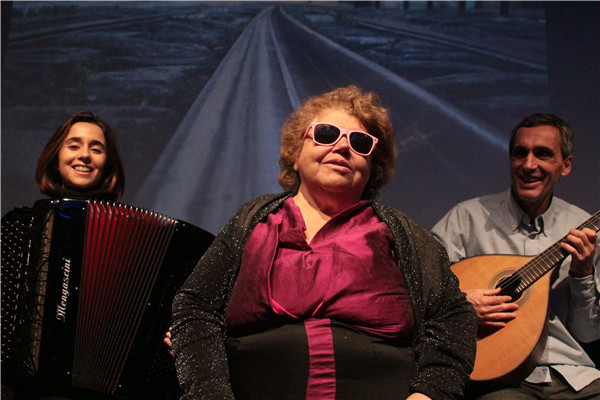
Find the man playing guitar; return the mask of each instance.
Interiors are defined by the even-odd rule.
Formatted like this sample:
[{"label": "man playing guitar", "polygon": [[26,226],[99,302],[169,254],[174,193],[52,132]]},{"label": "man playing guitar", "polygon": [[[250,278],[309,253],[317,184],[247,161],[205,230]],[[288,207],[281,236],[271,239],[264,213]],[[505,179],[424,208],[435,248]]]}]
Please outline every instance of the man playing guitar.
[{"label": "man playing guitar", "polygon": [[[574,229],[591,216],[587,212],[554,196],[554,188],[561,177],[569,174],[572,162],[573,133],[566,123],[553,114],[531,114],[513,129],[509,145],[511,186],[507,191],[465,201],[455,206],[433,227],[432,232],[445,246],[453,263],[475,256],[494,254],[535,256],[556,242],[557,248],[566,258],[552,274],[549,280],[547,309],[542,310],[545,322],[547,310],[547,337],[540,356],[523,377],[515,382],[499,380],[493,385],[474,385],[469,398],[486,399],[585,399],[600,398],[600,372],[580,344],[600,340],[600,253],[597,242],[598,216],[592,217],[589,227]],[[521,303],[515,298],[500,292],[502,285],[464,289],[461,276],[455,271],[469,300],[474,306],[478,314],[480,332],[507,331],[521,318]],[[517,335],[512,343],[502,344],[510,347],[520,340]],[[484,360],[492,364],[500,360]],[[527,332],[514,332],[521,336]]]}]

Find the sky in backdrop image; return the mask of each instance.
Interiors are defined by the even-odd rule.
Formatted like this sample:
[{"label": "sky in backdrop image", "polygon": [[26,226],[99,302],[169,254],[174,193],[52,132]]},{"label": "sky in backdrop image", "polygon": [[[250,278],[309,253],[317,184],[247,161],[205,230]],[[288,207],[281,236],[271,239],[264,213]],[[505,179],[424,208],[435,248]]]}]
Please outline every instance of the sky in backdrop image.
[{"label": "sky in backdrop image", "polygon": [[502,191],[509,186],[507,145],[511,127],[531,112],[554,112],[570,123],[576,132],[574,171],[558,185],[558,196],[594,213],[600,204],[599,57],[598,2],[463,2],[417,2],[20,2],[2,2],[2,187],[1,198],[2,214],[17,206],[29,206],[42,197],[33,179],[38,155],[56,128],[70,115],[79,111],[92,111],[111,124],[119,139],[126,175],[126,189],[122,202],[162,213],[216,233],[241,204],[260,194],[282,191],[277,183],[280,129],[287,116],[306,98],[350,83],[377,93],[391,112],[399,151],[395,176],[381,192],[381,201],[400,209],[428,229],[456,202],[486,193]]}]

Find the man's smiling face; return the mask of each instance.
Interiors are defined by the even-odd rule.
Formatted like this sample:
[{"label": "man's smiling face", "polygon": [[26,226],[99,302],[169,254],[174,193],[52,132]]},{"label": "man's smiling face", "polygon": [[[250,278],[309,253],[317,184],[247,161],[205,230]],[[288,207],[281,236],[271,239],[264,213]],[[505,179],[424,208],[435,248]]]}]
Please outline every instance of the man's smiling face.
[{"label": "man's smiling face", "polygon": [[568,175],[571,169],[572,155],[564,159],[561,152],[561,138],[559,130],[552,126],[543,125],[532,127],[523,127],[518,130],[510,154],[510,166],[511,182],[513,194],[520,205],[530,216],[544,214],[550,203],[554,188],[560,177]]}]

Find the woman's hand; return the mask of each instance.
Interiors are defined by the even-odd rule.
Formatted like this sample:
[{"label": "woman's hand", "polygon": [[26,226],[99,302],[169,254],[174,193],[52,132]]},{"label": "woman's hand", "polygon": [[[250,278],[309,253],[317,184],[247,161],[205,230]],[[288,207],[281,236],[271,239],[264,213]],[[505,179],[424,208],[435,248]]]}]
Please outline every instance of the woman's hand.
[{"label": "woman's hand", "polygon": [[431,398],[423,394],[419,393],[413,393],[409,397],[408,396],[406,400],[432,400]]},{"label": "woman's hand", "polygon": [[173,355],[172,349],[171,336],[171,327],[168,328],[170,329],[166,332],[165,337],[163,340],[164,344],[168,346],[169,350],[168,350],[171,355]]}]

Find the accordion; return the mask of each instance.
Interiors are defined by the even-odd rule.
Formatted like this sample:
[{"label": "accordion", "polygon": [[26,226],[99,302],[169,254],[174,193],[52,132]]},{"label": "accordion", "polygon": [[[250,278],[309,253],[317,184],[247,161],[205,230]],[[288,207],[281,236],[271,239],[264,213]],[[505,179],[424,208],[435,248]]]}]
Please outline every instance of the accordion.
[{"label": "accordion", "polygon": [[193,225],[146,210],[108,201],[63,199],[59,200],[40,200],[31,208],[17,208],[2,218],[2,371],[3,385],[9,383],[27,391],[33,387],[51,392],[96,394],[129,398],[168,398],[166,391],[177,392],[174,362],[162,340],[171,323],[171,304],[176,292],[213,240],[213,235]]}]

